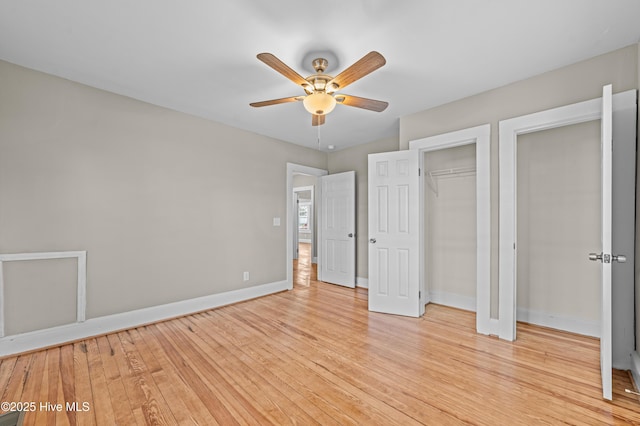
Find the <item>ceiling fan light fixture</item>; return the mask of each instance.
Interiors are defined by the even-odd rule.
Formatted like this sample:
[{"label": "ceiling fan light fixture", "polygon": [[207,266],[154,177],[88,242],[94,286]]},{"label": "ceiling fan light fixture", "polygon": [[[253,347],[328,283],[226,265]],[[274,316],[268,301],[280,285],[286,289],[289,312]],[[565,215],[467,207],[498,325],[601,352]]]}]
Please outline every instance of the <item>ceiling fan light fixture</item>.
[{"label": "ceiling fan light fixture", "polygon": [[319,126],[325,124],[325,116],[334,110],[336,103],[344,105],[378,112],[382,112],[388,106],[387,102],[379,101],[372,99],[337,94],[336,92],[383,66],[386,62],[383,56],[375,51],[371,51],[353,64],[334,77],[324,73],[329,61],[316,56],[312,63],[315,73],[307,77],[303,77],[271,53],[261,53],[257,55],[258,59],[296,84],[302,87],[306,96],[293,96],[265,101],[250,103],[251,107],[260,107],[298,101],[302,101],[306,111],[312,114],[312,126]]},{"label": "ceiling fan light fixture", "polygon": [[333,96],[322,92],[317,92],[304,97],[303,104],[305,108],[309,113],[317,115],[325,115],[331,112],[335,108],[336,102]]}]

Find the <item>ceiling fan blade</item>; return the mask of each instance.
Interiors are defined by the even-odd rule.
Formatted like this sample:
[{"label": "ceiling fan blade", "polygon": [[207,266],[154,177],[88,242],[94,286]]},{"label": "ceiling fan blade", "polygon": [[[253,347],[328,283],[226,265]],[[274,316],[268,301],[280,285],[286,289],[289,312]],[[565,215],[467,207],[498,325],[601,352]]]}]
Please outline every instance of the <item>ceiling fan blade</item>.
[{"label": "ceiling fan blade", "polygon": [[355,63],[343,71],[330,81],[326,86],[336,85],[338,89],[341,89],[381,67],[386,63],[385,58],[379,53],[375,51],[370,52]]},{"label": "ceiling fan blade", "polygon": [[380,112],[384,111],[388,106],[388,102],[359,97],[339,94],[335,96],[336,102],[345,105],[369,110],[373,111]]},{"label": "ceiling fan blade", "polygon": [[309,82],[307,81],[300,75],[271,53],[261,53],[257,55],[257,58],[295,83],[304,87],[309,86]]},{"label": "ceiling fan blade", "polygon": [[312,117],[312,126],[316,126],[323,125],[325,122],[325,115],[319,115],[313,114]]},{"label": "ceiling fan blade", "polygon": [[304,96],[295,96],[297,97],[292,97],[282,98],[264,101],[258,102],[250,103],[250,106],[255,107],[260,107],[279,104],[285,103],[292,102],[300,101],[304,99]]}]

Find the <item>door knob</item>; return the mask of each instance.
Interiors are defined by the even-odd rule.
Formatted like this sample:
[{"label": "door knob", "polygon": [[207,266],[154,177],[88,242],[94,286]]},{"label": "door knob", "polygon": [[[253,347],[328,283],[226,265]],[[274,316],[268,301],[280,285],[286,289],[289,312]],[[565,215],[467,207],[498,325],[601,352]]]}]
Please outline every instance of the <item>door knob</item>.
[{"label": "door knob", "polygon": [[625,263],[627,260],[626,256],[624,255],[612,255],[612,260],[621,263]]},{"label": "door knob", "polygon": [[627,259],[625,255],[612,255],[601,253],[600,254],[594,253],[590,253],[589,256],[589,260],[596,261],[601,261],[605,263],[610,263],[611,261],[615,261],[619,263],[624,263],[628,260]]},{"label": "door knob", "polygon": [[372,238],[368,241],[370,241],[370,243],[374,244],[376,243],[376,239],[374,238]]},{"label": "door knob", "polygon": [[593,253],[589,253],[589,260],[594,261],[598,261],[598,260],[602,261],[602,254]]},{"label": "door knob", "polygon": [[349,233],[348,236],[349,238],[353,238],[354,234],[353,233]]}]

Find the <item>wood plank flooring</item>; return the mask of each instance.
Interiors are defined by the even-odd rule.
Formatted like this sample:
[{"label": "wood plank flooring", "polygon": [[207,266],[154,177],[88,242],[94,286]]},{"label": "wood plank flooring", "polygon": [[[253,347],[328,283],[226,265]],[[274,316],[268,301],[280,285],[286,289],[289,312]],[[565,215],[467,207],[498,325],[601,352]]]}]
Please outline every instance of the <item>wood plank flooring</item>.
[{"label": "wood plank flooring", "polygon": [[[416,319],[367,312],[367,290],[350,289],[315,281],[315,270],[300,271],[311,265],[308,258],[300,257],[294,290],[181,318],[23,355],[0,360],[0,401],[35,402],[37,409],[26,414],[25,425],[172,425],[176,424],[225,425],[299,424],[436,425],[474,424],[487,425],[573,424],[579,425],[640,424],[640,401],[623,390],[632,386],[627,372],[615,371],[613,403],[602,400],[599,382],[598,340],[519,323],[518,341],[511,343],[475,334],[473,313],[430,304],[424,317]],[[62,404],[63,410],[43,409],[40,403]],[[78,411],[66,410],[65,403],[77,402]]]}]

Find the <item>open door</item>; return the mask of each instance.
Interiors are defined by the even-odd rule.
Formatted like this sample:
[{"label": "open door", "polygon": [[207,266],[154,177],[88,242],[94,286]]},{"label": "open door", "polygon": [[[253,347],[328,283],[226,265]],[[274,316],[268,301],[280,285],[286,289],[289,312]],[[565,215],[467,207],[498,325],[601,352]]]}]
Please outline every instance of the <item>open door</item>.
[{"label": "open door", "polygon": [[601,169],[602,195],[602,223],[601,227],[602,237],[602,251],[598,253],[590,253],[588,259],[601,262],[602,292],[600,348],[601,352],[600,357],[603,398],[611,400],[612,396],[612,298],[611,290],[612,274],[612,261],[625,261],[624,256],[616,256],[611,254],[612,250],[612,133],[613,122],[612,101],[612,86],[608,85],[603,87],[602,106],[601,131],[602,165]]},{"label": "open door", "polygon": [[319,183],[321,194],[320,234],[319,239],[318,279],[322,281],[354,288],[356,283],[355,246],[355,171],[350,171],[319,177]]},{"label": "open door", "polygon": [[[612,262],[626,262],[623,253],[633,257],[633,233],[629,233],[635,221],[635,162],[620,162],[620,155],[635,160],[636,91],[632,90],[612,96],[612,86],[604,86],[602,97],[548,110],[500,121],[499,154],[500,162],[500,201],[499,314],[499,338],[512,341],[516,338],[516,252],[517,248],[516,217],[516,143],[518,135],[601,119],[601,202],[601,246],[598,253],[589,253],[589,259],[601,262],[601,316],[600,320],[601,368],[603,395],[604,399],[612,399],[612,367],[615,353],[623,360],[629,358],[620,347],[628,338],[623,332],[632,328],[633,307],[622,309],[625,301],[631,304],[634,272],[630,267],[628,278],[620,279],[620,274],[612,270]],[[616,149],[616,171],[613,170],[613,115],[614,99],[617,114],[625,110],[624,121],[617,115],[616,141],[623,135]],[[613,351],[613,329],[612,308],[613,304],[612,279],[616,279],[617,344]],[[620,251],[613,254],[613,232],[617,232],[616,248]],[[632,237],[621,244],[620,232]],[[613,205],[616,201],[616,214],[614,230]],[[613,177],[617,177],[616,188],[613,187]],[[631,351],[634,345],[632,341],[627,343]],[[614,192],[619,195],[614,200]]]},{"label": "open door", "polygon": [[[612,308],[613,304],[612,288],[613,262],[626,263],[625,254],[633,254],[633,244],[621,237],[619,224],[633,223],[633,218],[625,218],[620,211],[615,212],[618,228],[614,227],[614,196],[618,197],[616,204],[617,210],[624,210],[624,206],[618,203],[622,197],[621,188],[625,183],[621,177],[619,169],[623,169],[628,160],[619,156],[624,153],[619,146],[617,155],[617,170],[613,171],[613,105],[612,86],[608,85],[603,88],[601,132],[602,136],[602,238],[602,251],[598,253],[590,253],[588,259],[601,262],[602,298],[600,348],[601,352],[600,356],[603,398],[612,400],[613,332]],[[615,279],[618,296],[618,309],[624,309],[620,301],[620,294],[625,295],[624,285],[628,281],[633,282],[633,276],[624,277],[622,273],[632,272],[618,269]],[[616,233],[616,248],[624,250],[631,250],[631,253],[619,254],[614,254],[614,233]],[[621,141],[624,137],[624,129],[616,126],[620,133],[616,138]],[[618,335],[618,346],[624,346],[624,336]],[[626,103],[634,103],[633,118],[635,118],[635,92],[632,100]],[[618,94],[618,101],[622,104],[622,95]],[[618,105],[615,110],[619,111],[625,107]],[[614,179],[617,178],[616,188],[613,187]],[[628,227],[623,232],[628,235]],[[634,152],[628,154],[635,158]],[[632,350],[631,345],[628,350]]]},{"label": "open door", "polygon": [[369,256],[369,310],[379,312],[416,317],[420,316],[419,261],[419,246],[420,224],[418,219],[419,213],[419,201],[418,150],[406,150],[395,152],[370,154],[368,158],[368,168]]}]

